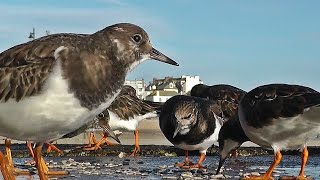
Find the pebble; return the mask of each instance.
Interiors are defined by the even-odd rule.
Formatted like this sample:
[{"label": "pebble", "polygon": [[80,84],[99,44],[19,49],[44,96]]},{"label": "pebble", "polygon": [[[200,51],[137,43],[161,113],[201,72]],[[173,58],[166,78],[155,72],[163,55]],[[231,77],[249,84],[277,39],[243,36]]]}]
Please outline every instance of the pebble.
[{"label": "pebble", "polygon": [[163,176],[162,179],[169,180],[177,180],[178,178],[174,176]]},{"label": "pebble", "polygon": [[258,172],[251,172],[251,175],[254,176],[260,176],[260,173]]},{"label": "pebble", "polygon": [[120,158],[124,158],[126,155],[126,153],[122,152],[120,152],[118,156]]},{"label": "pebble", "polygon": [[195,177],[192,179],[197,180],[202,180],[204,178],[200,177]]},{"label": "pebble", "polygon": [[213,179],[225,179],[224,175],[223,174],[219,174],[217,175],[211,175],[210,178]]},{"label": "pebble", "polygon": [[193,174],[190,172],[185,172],[181,174],[181,176],[183,179],[192,178],[193,178]]},{"label": "pebble", "polygon": [[164,169],[168,167],[165,165],[160,165],[159,167],[160,169]]}]

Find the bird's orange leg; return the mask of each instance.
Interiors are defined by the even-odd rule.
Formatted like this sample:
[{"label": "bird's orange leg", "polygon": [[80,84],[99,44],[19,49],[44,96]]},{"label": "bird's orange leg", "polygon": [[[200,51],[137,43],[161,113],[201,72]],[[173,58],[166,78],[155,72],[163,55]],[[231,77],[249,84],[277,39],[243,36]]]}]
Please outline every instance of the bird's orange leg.
[{"label": "bird's orange leg", "polygon": [[[102,137],[103,139],[104,137],[105,143],[109,146],[114,146],[117,145],[113,143],[107,139],[108,135],[108,133],[104,133],[100,132],[100,133]],[[98,141],[98,143],[99,143],[99,142]]]},{"label": "bird's orange leg", "polygon": [[206,154],[204,153],[200,153],[200,155],[199,159],[197,163],[189,166],[190,167],[186,167],[186,169],[192,168],[192,169],[196,168],[197,169],[205,169],[204,165],[203,167],[202,164],[206,157]]},{"label": "bird's orange leg", "polygon": [[5,147],[6,153],[5,158],[7,159],[8,163],[8,167],[12,173],[13,171],[15,175],[28,175],[30,174],[29,171],[24,171],[17,169],[14,168],[14,165],[11,153],[11,140],[7,139],[5,139]]},{"label": "bird's orange leg", "polygon": [[305,147],[302,152],[302,156],[301,159],[302,157],[301,169],[299,174],[297,178],[298,180],[302,180],[306,179],[305,176],[304,172],[305,168],[308,158],[309,153],[308,152],[307,147]]},{"label": "bird's orange leg", "polygon": [[243,178],[243,180],[273,180],[272,175],[272,173],[275,168],[280,162],[282,158],[282,155],[280,151],[278,151],[275,153],[275,157],[273,163],[269,168],[266,173],[262,176],[252,176],[247,178]]},{"label": "bird's orange leg", "polygon": [[34,153],[31,142],[29,141],[27,141],[26,144],[30,154],[34,160],[35,155],[34,154]]},{"label": "bird's orange leg", "polygon": [[92,150],[96,150],[101,149],[101,146],[106,143],[108,145],[114,145],[109,141],[107,139],[108,135],[109,134],[105,133],[100,134],[102,135],[102,139],[97,143],[96,143],[94,147],[85,148],[85,150],[90,150],[88,151]]},{"label": "bird's orange leg", "polygon": [[11,150],[10,148],[11,144],[11,140],[7,139],[5,139],[5,144],[6,156],[5,156],[8,160],[9,165],[11,170],[12,170],[13,173],[14,170],[14,166],[11,154]]},{"label": "bird's orange leg", "polygon": [[3,155],[3,154],[0,150],[0,163],[2,175],[4,179],[5,180],[14,180],[15,178],[14,174],[13,173],[12,167],[9,165],[9,161],[7,157]]},{"label": "bird's orange leg", "polygon": [[84,146],[85,150],[86,148],[90,148],[94,145],[97,144],[97,141],[94,136],[94,132],[91,131],[90,134],[89,141],[88,145]]},{"label": "bird's orange leg", "polygon": [[192,165],[194,164],[189,160],[188,154],[188,150],[186,150],[185,153],[185,161],[180,163],[176,163],[175,166],[180,168]]},{"label": "bird's orange leg", "polygon": [[34,150],[35,157],[34,160],[35,160],[38,171],[38,172],[40,179],[41,180],[46,180],[49,178],[46,176],[51,175],[66,175],[69,173],[66,171],[49,171],[49,170],[43,158],[41,153],[43,144],[37,144],[35,149]]},{"label": "bird's orange leg", "polygon": [[50,143],[44,143],[48,146],[47,150],[47,153],[49,153],[53,151],[55,151],[59,153],[61,155],[65,154],[63,152],[63,151],[58,148],[54,145]]},{"label": "bird's orange leg", "polygon": [[136,130],[134,131],[135,143],[135,147],[133,153],[132,152],[131,156],[136,156],[137,153],[140,152],[139,139],[139,135],[138,130]]}]

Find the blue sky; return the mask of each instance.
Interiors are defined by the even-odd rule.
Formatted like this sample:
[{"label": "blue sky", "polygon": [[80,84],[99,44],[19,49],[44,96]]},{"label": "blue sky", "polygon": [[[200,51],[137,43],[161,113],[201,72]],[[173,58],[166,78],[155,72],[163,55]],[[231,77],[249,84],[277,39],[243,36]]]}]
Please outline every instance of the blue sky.
[{"label": "blue sky", "polygon": [[149,34],[154,47],[179,62],[180,67],[175,67],[157,62],[148,61],[141,65],[129,75],[128,79],[143,79],[150,80],[155,77],[190,75],[198,75],[207,84],[214,84],[225,83],[240,87],[245,90],[249,90],[259,85],[270,83],[290,83],[306,85],[320,90],[319,68],[320,64],[320,1],[316,0],[303,1],[299,0],[219,0],[203,0],[199,1],[183,0],[164,0],[160,1],[134,0],[37,0],[30,1],[20,0],[1,0],[0,5],[0,51],[6,50],[14,45],[26,42],[30,31],[35,27],[37,36],[43,36],[46,30],[56,33],[64,32],[85,33],[92,33],[114,23],[123,22],[130,22],[142,26]]}]

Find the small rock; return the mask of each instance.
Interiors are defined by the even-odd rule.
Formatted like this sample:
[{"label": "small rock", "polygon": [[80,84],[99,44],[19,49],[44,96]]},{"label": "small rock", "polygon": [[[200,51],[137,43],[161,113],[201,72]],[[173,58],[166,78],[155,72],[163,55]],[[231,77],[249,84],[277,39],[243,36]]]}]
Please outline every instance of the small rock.
[{"label": "small rock", "polygon": [[192,179],[197,180],[202,180],[204,178],[200,177],[195,177]]},{"label": "small rock", "polygon": [[129,161],[123,161],[122,165],[129,165]]},{"label": "small rock", "polygon": [[126,153],[122,152],[120,152],[118,156],[120,158],[122,158],[126,156]]},{"label": "small rock", "polygon": [[251,175],[254,176],[260,176],[260,173],[258,172],[251,172]]},{"label": "small rock", "polygon": [[190,172],[185,172],[181,174],[181,176],[183,179],[192,178],[193,178],[193,174]]},{"label": "small rock", "polygon": [[142,161],[138,161],[137,164],[144,164],[144,162]]},{"label": "small rock", "polygon": [[224,175],[223,174],[219,174],[217,175],[211,175],[210,178],[213,179],[225,179]]},{"label": "small rock", "polygon": [[165,165],[160,165],[159,167],[160,169],[164,169],[168,167]]},{"label": "small rock", "polygon": [[174,176],[163,176],[162,179],[171,180],[177,180],[178,178]]}]

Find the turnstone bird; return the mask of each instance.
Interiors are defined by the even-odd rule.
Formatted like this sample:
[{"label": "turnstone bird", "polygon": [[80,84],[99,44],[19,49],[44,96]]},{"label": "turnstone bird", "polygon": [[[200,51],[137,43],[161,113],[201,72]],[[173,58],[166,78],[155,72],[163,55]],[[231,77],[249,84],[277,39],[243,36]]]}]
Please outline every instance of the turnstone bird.
[{"label": "turnstone bird", "polygon": [[[185,162],[176,164],[176,166],[186,168],[205,168],[201,165],[205,159],[206,152],[208,148],[212,146],[218,139],[218,134],[220,129],[223,124],[224,120],[222,116],[222,112],[221,107],[219,102],[196,97],[182,95],[178,95],[173,97],[166,101],[162,107],[159,118],[159,122],[160,128],[163,133],[168,140],[176,147],[186,150],[186,157]],[[188,150],[200,150],[200,157],[197,163],[193,164],[189,161],[188,156]]]},{"label": "turnstone bird", "polygon": [[308,156],[307,143],[309,139],[318,136],[320,129],[320,93],[315,90],[305,86],[282,84],[270,84],[258,87],[245,94],[240,103],[238,112],[241,125],[245,133],[251,141],[265,148],[273,148],[275,156],[274,162],[262,177],[252,177],[248,179],[272,179],[272,173],[274,169],[280,162],[282,158],[281,150],[300,149],[302,150],[302,161],[300,173],[297,178],[300,179],[305,179],[304,171]]},{"label": "turnstone bird", "polygon": [[71,34],[58,34],[46,36],[8,49],[0,54],[0,136],[18,140],[38,142],[35,148],[35,160],[41,179],[47,179],[45,175],[50,174],[41,154],[42,144],[62,137],[62,136],[79,128],[90,121],[109,106],[121,90],[128,72],[146,59],[153,59],[175,65],[179,65],[152,47],[148,35],[141,27],[127,23],[121,23],[110,26],[91,35]]},{"label": "turnstone bird", "polygon": [[219,173],[221,168],[229,154],[236,151],[243,143],[250,140],[246,135],[243,130],[239,121],[239,119],[238,114],[236,114],[230,118],[226,123],[224,123],[220,130],[218,138],[219,148],[219,162],[218,167],[216,173],[217,174]]},{"label": "turnstone bird", "polygon": [[[129,86],[124,86],[119,94],[110,106],[102,113],[98,117],[98,124],[103,127],[105,124],[109,124],[111,129],[115,130],[118,129],[123,129],[131,131],[134,131],[135,145],[134,152],[130,155],[134,156],[140,151],[139,140],[139,136],[137,128],[139,124],[139,122],[145,119],[157,117],[159,113],[159,109],[161,108],[161,104],[157,103],[150,103],[146,101],[139,99],[136,95],[136,91],[133,87]],[[109,135],[106,132],[103,138],[96,146],[95,148],[96,150],[107,137]]]},{"label": "turnstone bird", "polygon": [[223,112],[224,118],[229,119],[238,113],[238,105],[240,101],[240,100],[246,92],[241,89],[238,88],[230,85],[225,84],[221,84],[209,86],[204,84],[199,84],[194,86],[191,90],[190,95],[192,96],[204,98],[209,99],[214,101],[218,101],[221,103],[221,107]]},{"label": "turnstone bird", "polygon": [[211,100],[220,101],[223,114],[224,118],[228,120],[223,124],[220,130],[218,138],[219,146],[219,152],[220,156],[219,165],[217,171],[218,173],[227,156],[233,151],[234,154],[236,154],[236,149],[243,143],[238,141],[244,141],[246,137],[241,127],[240,123],[238,119],[238,106],[241,99],[246,92],[243,90],[233,86],[225,84],[221,84],[209,86],[203,84],[199,84],[194,86],[191,90],[190,95],[193,96],[210,99]]}]

